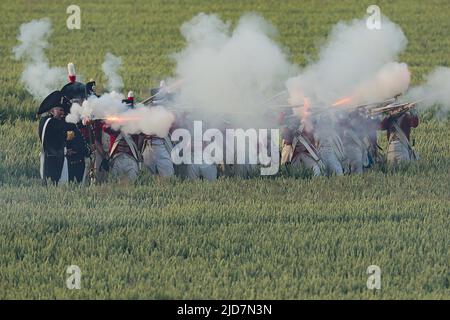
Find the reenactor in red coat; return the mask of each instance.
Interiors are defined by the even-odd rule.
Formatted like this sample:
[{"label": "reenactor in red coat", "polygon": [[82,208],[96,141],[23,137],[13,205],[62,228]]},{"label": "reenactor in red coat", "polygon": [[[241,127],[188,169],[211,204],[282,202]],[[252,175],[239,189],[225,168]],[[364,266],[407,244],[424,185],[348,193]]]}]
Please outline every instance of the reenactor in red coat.
[{"label": "reenactor in red coat", "polygon": [[321,175],[323,168],[323,163],[317,150],[312,127],[308,120],[304,119],[302,121],[295,115],[288,111],[281,114],[279,120],[282,125],[282,134],[283,146],[281,160],[281,164],[285,164],[289,163],[295,167],[300,167],[301,165],[313,171],[314,176],[318,176]]},{"label": "reenactor in red coat", "polygon": [[[139,141],[139,135],[130,135],[119,130],[112,129],[110,125],[105,123],[102,130],[110,136],[109,157],[109,165],[111,176],[120,179],[127,179],[131,181],[135,180],[139,174],[140,164],[142,161],[142,156],[138,147]],[[130,108],[134,107],[133,99],[125,99],[124,101]]]},{"label": "reenactor in red coat", "polygon": [[419,124],[419,119],[416,110],[412,109],[406,112],[398,112],[394,111],[381,122],[381,130],[386,130],[389,144],[387,158],[388,164],[395,167],[396,166],[403,162],[418,160],[418,156],[411,143],[410,138],[411,128],[416,128]]}]

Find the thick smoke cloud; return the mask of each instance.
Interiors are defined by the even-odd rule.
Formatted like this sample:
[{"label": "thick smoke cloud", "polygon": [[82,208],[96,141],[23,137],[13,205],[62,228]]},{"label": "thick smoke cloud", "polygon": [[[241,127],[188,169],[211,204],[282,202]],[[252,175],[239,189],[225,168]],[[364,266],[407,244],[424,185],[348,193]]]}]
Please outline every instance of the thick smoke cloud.
[{"label": "thick smoke cloud", "polygon": [[77,123],[85,119],[104,119],[106,123],[109,123],[114,130],[120,130],[125,133],[130,134],[144,133],[150,135],[154,134],[164,138],[167,134],[174,121],[174,114],[161,107],[155,107],[149,108],[141,104],[137,104],[135,108],[129,108],[122,100],[124,96],[115,92],[103,94],[101,97],[91,96],[80,105],[76,103],[72,105],[70,114],[67,115],[66,122]]},{"label": "thick smoke cloud", "polygon": [[47,17],[39,20],[33,20],[29,23],[25,23],[20,26],[20,32],[17,38],[21,44],[13,48],[14,59],[24,61],[25,65],[23,72],[20,79],[27,91],[36,99],[43,99],[51,92],[60,88],[65,83],[66,77],[66,73],[64,68],[50,67],[49,62],[45,54],[45,50],[49,47],[48,39],[52,32],[51,22]]},{"label": "thick smoke cloud", "polygon": [[304,98],[308,98],[315,105],[323,105],[328,106],[344,97],[351,97],[351,104],[380,101],[406,91],[410,82],[410,75],[406,65],[396,62],[400,53],[406,49],[407,40],[401,28],[384,17],[382,23],[382,28],[378,30],[371,30],[367,28],[365,19],[355,20],[348,22],[341,22],[333,27],[326,43],[320,50],[317,61],[305,67],[298,76],[287,81],[287,87],[290,93],[292,103],[299,104],[303,102]]},{"label": "thick smoke cloud", "polygon": [[414,87],[409,91],[407,96],[410,100],[417,101],[421,101],[418,105],[420,109],[424,110],[436,105],[440,106],[442,111],[435,114],[438,118],[450,114],[450,68],[444,67],[438,67],[426,77],[426,82],[422,85]]},{"label": "thick smoke cloud", "polygon": [[182,25],[181,32],[187,43],[185,49],[174,55],[176,62],[176,77],[183,80],[183,84],[179,90],[176,102],[181,105],[196,107],[209,112],[216,116],[222,113],[252,112],[253,119],[247,115],[245,121],[255,120],[262,112],[264,108],[264,102],[275,94],[284,89],[284,82],[292,73],[293,67],[289,62],[284,52],[272,39],[276,34],[274,27],[257,15],[246,15],[241,18],[234,29],[227,23],[220,20],[218,16],[201,13],[188,22]]}]

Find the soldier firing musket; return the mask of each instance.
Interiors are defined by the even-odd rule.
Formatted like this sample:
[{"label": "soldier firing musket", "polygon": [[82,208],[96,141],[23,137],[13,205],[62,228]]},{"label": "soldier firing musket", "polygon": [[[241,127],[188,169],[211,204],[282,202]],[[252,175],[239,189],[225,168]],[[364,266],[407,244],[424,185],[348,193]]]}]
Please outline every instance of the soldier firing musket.
[{"label": "soldier firing musket", "polygon": [[[109,134],[105,134],[103,131],[103,127],[105,123],[103,119],[88,119],[86,118],[82,120],[82,124],[88,125],[92,128],[94,144],[93,146],[95,150],[89,176],[91,177],[91,182],[100,183],[105,182],[107,177],[107,173],[109,170],[109,152],[110,138]],[[86,87],[87,97],[94,96],[98,98],[101,96],[96,93],[96,83],[92,78],[90,82],[86,83]]]},{"label": "soldier firing musket", "polygon": [[[104,122],[103,131],[110,135],[109,157],[108,166],[110,169],[111,174],[114,178],[123,179],[127,179],[131,181],[135,180],[137,178],[140,168],[140,164],[142,161],[142,156],[138,147],[139,143],[139,135],[130,135],[120,130],[113,130],[110,125]],[[129,91],[127,99],[121,100],[130,108],[134,108],[134,96],[132,91]]]},{"label": "soldier firing musket", "polygon": [[282,131],[282,135],[283,145],[281,157],[281,164],[290,164],[294,167],[299,167],[302,165],[306,168],[312,170],[314,176],[319,176],[324,171],[325,167],[320,157],[319,151],[316,149],[313,131],[312,130],[311,123],[305,119],[300,120],[298,117],[286,117],[285,112],[280,115],[279,123],[283,126]]},{"label": "soldier firing musket", "polygon": [[[139,138],[139,143],[142,153],[144,166],[148,169],[151,174],[163,176],[165,177],[174,175],[175,171],[173,163],[172,164],[171,154],[173,147],[172,141],[169,136],[161,137],[154,134],[152,135],[141,134]],[[151,107],[160,105],[164,106],[169,101],[169,91],[162,80],[160,87],[151,89],[151,97],[143,101],[142,103],[150,103]],[[171,129],[173,130],[174,122]]]},{"label": "soldier firing musket", "polygon": [[389,144],[387,158],[388,164],[394,167],[398,165],[401,162],[405,162],[417,160],[419,159],[418,155],[410,141],[410,136],[411,128],[416,128],[419,124],[419,119],[415,107],[418,102],[406,103],[399,103],[372,110],[373,114],[388,114],[381,123],[381,129],[386,131]]},{"label": "soldier firing musket", "polygon": [[[319,141],[319,145],[330,171],[335,173],[340,174],[336,159],[341,163],[344,172],[351,173],[362,173],[364,169],[371,167],[376,163],[381,162],[382,158],[379,152],[380,148],[377,142],[377,130],[381,121],[377,115],[371,114],[371,110],[382,108],[395,102],[399,95],[383,101],[352,105],[352,98],[347,97],[339,100],[327,107],[316,107],[310,112],[311,116],[319,119],[329,114],[335,114],[329,118],[329,121],[337,121],[336,130],[330,137],[322,137]],[[334,150],[335,157],[331,151]]]}]

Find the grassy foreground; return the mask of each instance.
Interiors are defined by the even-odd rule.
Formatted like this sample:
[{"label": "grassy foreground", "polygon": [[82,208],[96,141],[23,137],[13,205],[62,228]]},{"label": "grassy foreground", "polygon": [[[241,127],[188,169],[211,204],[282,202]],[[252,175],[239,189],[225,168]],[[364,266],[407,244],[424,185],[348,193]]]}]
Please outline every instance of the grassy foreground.
[{"label": "grassy foreground", "polygon": [[[2,185],[0,201],[0,298],[288,298],[430,298],[449,299],[449,186],[450,144],[442,135],[450,133],[450,127],[429,122],[421,126],[416,135],[422,154],[422,162],[398,172],[373,171],[362,176],[349,176],[337,178],[302,179],[286,178],[245,180],[223,179],[215,183],[151,180],[144,176],[134,185],[109,185],[86,188],[43,188],[35,178]],[[374,263],[382,269],[382,289],[375,293],[366,288],[366,268]],[[74,263],[82,269],[82,290],[68,290],[65,286],[66,268]],[[432,130],[431,141],[441,141],[435,144],[424,141],[424,133]],[[22,165],[31,165],[32,158],[25,158]],[[2,143],[3,150],[9,146]]]},{"label": "grassy foreground", "polygon": [[[449,251],[450,243],[450,124],[426,120],[413,133],[422,161],[397,172],[378,170],[359,176],[335,178],[299,179],[284,177],[248,180],[222,179],[215,183],[153,180],[143,175],[135,185],[108,185],[85,188],[44,188],[38,181],[38,156],[37,123],[33,115],[38,105],[19,83],[22,64],[11,59],[11,48],[17,44],[15,37],[21,23],[48,16],[54,22],[54,33],[50,40],[52,46],[47,53],[52,65],[64,66],[70,59],[76,62],[83,76],[96,78],[100,85],[104,82],[100,66],[107,51],[123,57],[126,71],[122,72],[126,88],[132,88],[141,97],[147,96],[149,87],[172,72],[173,64],[168,55],[184,46],[178,30],[181,24],[199,12],[215,12],[225,19],[237,20],[242,13],[252,11],[260,13],[277,27],[280,33],[278,42],[288,50],[293,61],[302,65],[317,52],[316,45],[322,41],[335,22],[362,17],[371,1],[326,1],[318,5],[317,1],[156,1],[77,1],[82,10],[82,30],[70,31],[65,28],[65,9],[72,1],[6,1],[0,3],[2,13],[0,51],[0,299],[25,298],[223,298],[232,299],[261,298],[402,299],[450,299]],[[401,25],[411,43],[401,59],[409,64],[416,84],[437,65],[450,66],[449,1],[379,1],[382,12]],[[66,285],[66,268],[73,264],[82,268],[81,290],[67,290]],[[374,264],[381,267],[381,290],[375,292],[367,289],[367,267]]]},{"label": "grassy foreground", "polygon": [[[391,175],[388,180],[383,175],[367,174],[364,179],[347,177],[330,180],[323,178],[314,181],[289,179],[246,181],[225,180],[218,183],[190,183],[156,182],[132,188],[108,186],[75,190],[67,188],[50,189],[45,193],[34,187],[3,187],[1,200],[2,220],[0,236],[1,298],[320,298],[449,298],[448,251],[448,210],[450,201],[443,198],[448,194],[448,186],[436,184],[432,191],[424,186],[435,184],[433,178],[426,175]],[[366,288],[366,268],[372,264],[380,265],[382,272],[382,289],[374,294]],[[66,268],[73,263],[82,269],[82,289],[74,292],[65,288]]]}]

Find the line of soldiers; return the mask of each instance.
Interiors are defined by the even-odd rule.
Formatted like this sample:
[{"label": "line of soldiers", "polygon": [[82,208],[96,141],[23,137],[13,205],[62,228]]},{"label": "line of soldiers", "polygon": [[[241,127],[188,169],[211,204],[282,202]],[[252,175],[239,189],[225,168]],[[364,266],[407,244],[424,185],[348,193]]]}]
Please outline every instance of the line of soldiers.
[{"label": "line of soldiers", "polygon": [[[130,135],[115,129],[102,120],[93,120],[83,121],[77,124],[67,123],[63,118],[69,113],[72,103],[77,102],[81,105],[82,101],[95,94],[95,80],[85,84],[77,82],[73,64],[69,64],[69,83],[60,90],[52,93],[41,103],[38,114],[46,114],[39,122],[39,135],[41,142],[41,178],[45,181],[49,180],[55,184],[69,181],[84,184],[95,182],[100,184],[110,178],[133,180],[137,178],[141,169],[147,169],[150,174],[168,177],[176,175],[188,179],[216,180],[220,174],[248,178],[256,172],[257,165],[251,164],[214,165],[203,159],[203,163],[176,165],[172,163],[171,153],[174,147],[169,137],[174,128],[184,128],[193,133],[193,120],[205,120],[200,112],[184,112],[176,117],[168,136],[162,137],[155,135],[136,134]],[[290,108],[279,114],[278,124],[282,129],[281,164],[296,167],[304,167],[312,171],[315,176],[328,175],[359,174],[372,167],[383,160],[377,140],[377,130],[386,130],[389,143],[387,160],[390,165],[395,166],[402,162],[419,159],[410,141],[411,128],[418,127],[418,117],[413,108],[403,112],[392,112],[383,119],[369,116],[361,109],[323,114],[319,116],[304,115],[300,117],[292,113],[294,109]],[[167,104],[168,99],[161,87],[151,89],[151,106]],[[123,101],[129,108],[134,108],[134,96],[131,90]],[[196,147],[201,153],[207,145],[189,146],[194,155]],[[227,124],[222,121],[220,131],[225,132]]]},{"label": "line of soldiers", "polygon": [[333,110],[333,112],[314,117],[310,116],[300,117],[293,115],[291,111],[281,113],[279,123],[283,126],[282,133],[283,144],[281,160],[281,164],[289,164],[294,167],[302,166],[311,170],[315,176],[328,175],[360,174],[377,164],[384,162],[380,147],[377,141],[377,130],[386,130],[388,139],[387,162],[389,166],[396,167],[402,163],[418,160],[418,155],[414,148],[410,138],[411,128],[416,128],[420,122],[416,110],[412,108],[404,111],[395,109],[383,118],[379,115],[374,117],[367,113],[365,109],[359,109],[348,111]]}]

